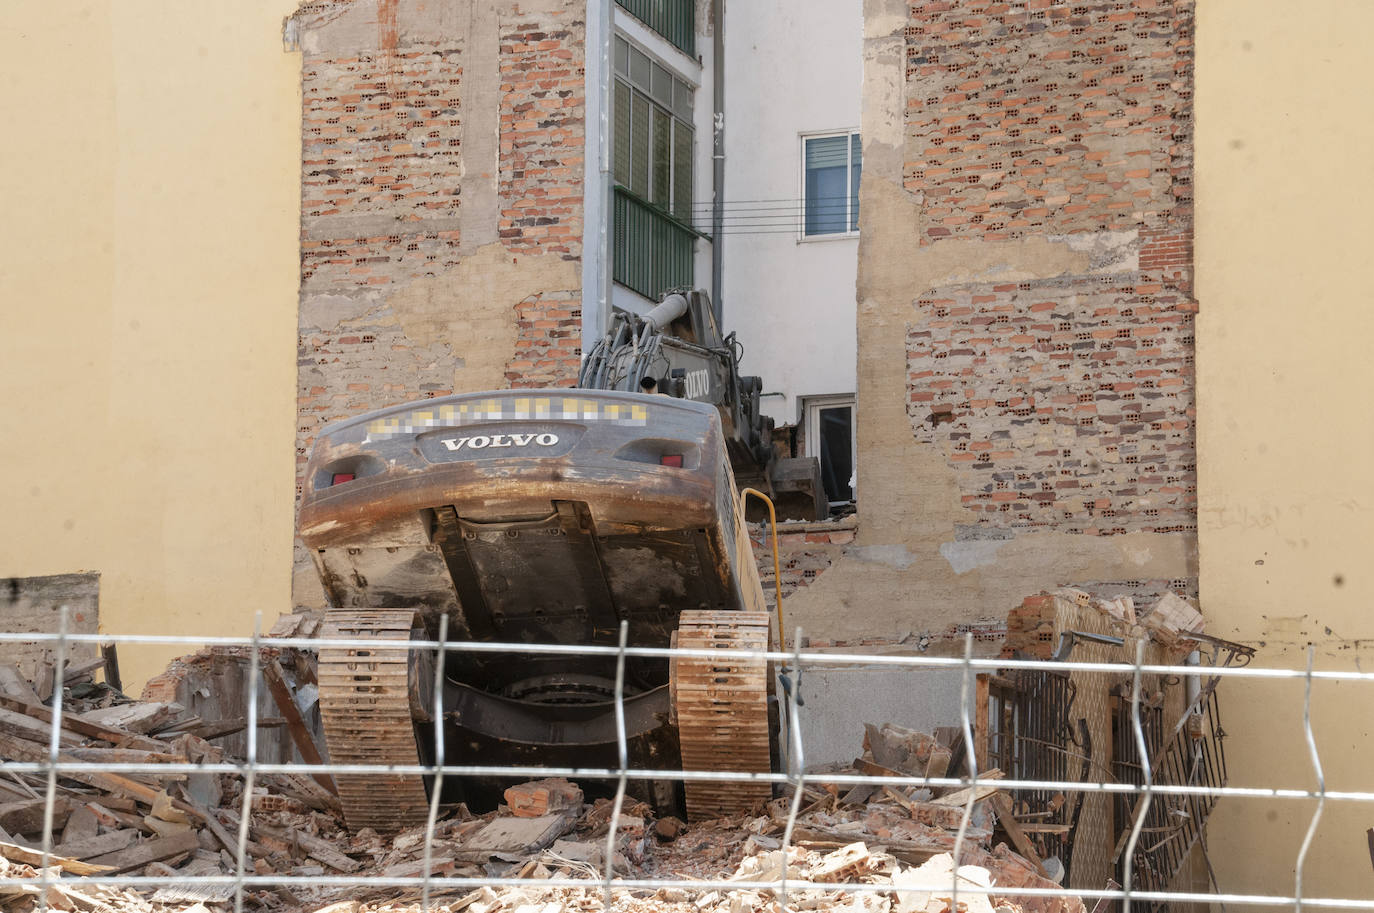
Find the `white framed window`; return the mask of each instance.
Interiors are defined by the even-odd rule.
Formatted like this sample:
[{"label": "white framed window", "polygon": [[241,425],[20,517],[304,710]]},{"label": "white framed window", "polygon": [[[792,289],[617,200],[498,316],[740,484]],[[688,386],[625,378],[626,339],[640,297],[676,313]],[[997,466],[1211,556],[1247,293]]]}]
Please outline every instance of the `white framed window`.
[{"label": "white framed window", "polygon": [[846,394],[804,398],[806,455],[817,457],[820,461],[822,484],[831,507],[855,502],[854,488],[856,467],[855,396]]},{"label": "white framed window", "polygon": [[802,234],[804,238],[853,235],[858,231],[859,193],[862,160],[861,143],[858,131],[801,135],[803,217]]}]

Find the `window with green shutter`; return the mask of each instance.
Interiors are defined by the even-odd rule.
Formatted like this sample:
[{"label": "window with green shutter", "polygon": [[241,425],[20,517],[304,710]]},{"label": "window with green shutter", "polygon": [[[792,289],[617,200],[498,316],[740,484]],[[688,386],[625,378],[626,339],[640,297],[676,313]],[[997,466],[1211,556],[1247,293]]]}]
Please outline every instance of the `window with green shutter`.
[{"label": "window with green shutter", "polygon": [[612,216],[612,275],[615,281],[653,299],[665,290],[693,284],[693,240],[700,235],[693,227],[694,131],[692,125],[693,87],[619,34],[614,39],[613,153],[614,205]]},{"label": "window with green shutter", "polygon": [[691,57],[695,57],[694,0],[616,0],[617,4]]},{"label": "window with green shutter", "polygon": [[614,118],[612,130],[614,139],[613,158],[614,180],[619,184],[627,186],[631,184],[630,164],[631,160],[631,90],[628,84],[616,81],[614,85]]},{"label": "window with green shutter", "polygon": [[615,63],[613,141],[615,182],[646,201],[686,222],[690,222],[692,212],[694,131],[692,125],[692,87],[621,36],[615,36]]},{"label": "window with green shutter", "polygon": [[682,221],[691,223],[692,219],[693,179],[693,146],[694,132],[691,127],[679,122],[674,126],[673,175],[673,214]]},{"label": "window with green shutter", "polygon": [[650,114],[652,107],[648,100],[641,95],[632,91],[630,108],[631,112],[631,136],[629,169],[631,174],[630,189],[641,197],[647,198],[649,194],[650,174]]}]

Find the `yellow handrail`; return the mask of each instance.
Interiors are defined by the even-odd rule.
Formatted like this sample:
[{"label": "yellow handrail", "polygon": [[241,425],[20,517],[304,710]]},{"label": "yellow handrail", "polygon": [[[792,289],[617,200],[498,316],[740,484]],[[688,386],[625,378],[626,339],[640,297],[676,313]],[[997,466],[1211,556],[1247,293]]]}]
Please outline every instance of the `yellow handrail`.
[{"label": "yellow handrail", "polygon": [[778,640],[779,649],[782,649],[786,641],[784,636],[780,568],[776,516],[774,505],[770,497],[755,489],[747,487],[741,490],[742,504],[747,501],[748,496],[752,495],[763,501],[768,509],[772,534],[772,548],[775,573],[775,609],[777,618]]}]

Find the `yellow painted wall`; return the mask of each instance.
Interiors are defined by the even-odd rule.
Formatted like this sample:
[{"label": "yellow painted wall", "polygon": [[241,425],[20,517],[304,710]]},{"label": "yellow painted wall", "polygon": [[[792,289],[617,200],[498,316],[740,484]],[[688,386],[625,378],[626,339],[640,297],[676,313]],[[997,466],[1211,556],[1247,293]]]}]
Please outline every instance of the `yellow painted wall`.
[{"label": "yellow painted wall", "polygon": [[[8,0],[0,24],[0,177],[4,214],[0,221],[0,479],[0,577],[101,571],[101,629],[121,633],[249,634],[256,609],[269,623],[290,606],[299,149],[299,55],[284,53],[279,31],[290,0],[236,0],[226,3],[138,0]],[[143,680],[182,648],[120,648],[126,682]]]},{"label": "yellow painted wall", "polygon": [[[1201,594],[1210,632],[1262,646],[1255,665],[1303,667],[1308,642],[1316,643],[1318,667],[1373,670],[1368,647],[1374,637],[1374,498],[1367,489],[1374,450],[1374,365],[1369,346],[1374,337],[1369,271],[1374,205],[1374,102],[1370,102],[1367,37],[1374,29],[1374,5],[1363,0],[1205,0],[1198,4],[1197,135],[1198,365]],[[1232,786],[1316,787],[1302,731],[1302,683],[1268,684],[1228,684],[1222,692]],[[1222,887],[1228,891],[1292,893],[1295,863],[1315,802],[1225,799],[1215,815],[1209,838]],[[1374,684],[1343,684],[1314,688],[1313,720],[1328,788],[1374,791]],[[1374,826],[1374,805],[1329,801],[1305,870],[1305,896],[1374,897],[1374,877],[1364,829]]]}]

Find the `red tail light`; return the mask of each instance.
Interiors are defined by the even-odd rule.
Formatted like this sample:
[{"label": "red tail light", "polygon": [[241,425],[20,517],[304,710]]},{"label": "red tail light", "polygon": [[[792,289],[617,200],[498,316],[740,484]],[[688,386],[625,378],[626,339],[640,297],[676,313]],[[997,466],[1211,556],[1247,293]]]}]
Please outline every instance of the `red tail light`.
[{"label": "red tail light", "polygon": [[676,468],[683,468],[683,457],[680,453],[673,455],[661,455],[659,464]]},{"label": "red tail light", "polygon": [[347,482],[353,481],[356,477],[356,473],[336,473],[332,475],[331,485],[338,485]]}]

